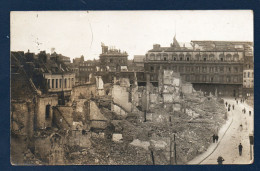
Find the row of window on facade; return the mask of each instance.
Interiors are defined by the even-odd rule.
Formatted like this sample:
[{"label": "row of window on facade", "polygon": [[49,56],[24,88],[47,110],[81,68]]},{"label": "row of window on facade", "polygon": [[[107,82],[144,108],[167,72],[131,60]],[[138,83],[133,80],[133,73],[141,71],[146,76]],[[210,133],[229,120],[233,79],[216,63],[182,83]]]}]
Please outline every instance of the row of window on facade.
[{"label": "row of window on facade", "polygon": [[247,88],[253,88],[254,86],[254,80],[244,80],[244,82],[243,86]]},{"label": "row of window on facade", "polygon": [[62,82],[62,79],[47,79],[48,90],[49,89],[55,89],[62,88],[62,85],[64,85],[63,89],[64,88],[72,88],[73,85],[74,87],[74,78],[65,78]]},{"label": "row of window on facade", "polygon": [[[235,73],[239,72],[239,67],[226,67],[222,66],[218,67],[217,66],[215,67],[199,66],[192,67],[190,66],[178,66],[180,67],[174,66],[165,66],[161,68],[163,69],[167,69],[172,70],[176,72],[201,72],[209,72],[211,73],[216,72],[214,73],[220,72],[224,72],[225,69],[227,73],[228,72],[235,72]],[[160,70],[160,66],[150,66],[150,72],[155,72]],[[244,68],[240,67],[240,72],[244,70],[242,69]]]},{"label": "row of window on facade", "polygon": [[[215,76],[199,75],[183,75],[182,77],[185,81],[192,82],[210,82],[215,83],[213,82],[224,83],[222,82],[229,83],[236,83],[240,82],[242,83],[241,77],[240,79],[238,76]],[[151,75],[150,77],[150,81],[158,81],[158,76],[156,75]]]},{"label": "row of window on facade", "polygon": [[79,71],[94,71],[94,68],[80,68]]},{"label": "row of window on facade", "polygon": [[254,76],[254,72],[250,73],[252,72],[244,72],[244,78],[248,78],[252,77],[253,79]]},{"label": "row of window on facade", "polygon": [[122,59],[115,59],[109,58],[111,59],[107,59],[107,63],[127,63],[127,60],[125,59],[126,60]]},{"label": "row of window on facade", "polygon": [[93,64],[91,63],[83,63],[78,66],[93,66]]},{"label": "row of window on facade", "polygon": [[224,61],[237,61],[239,60],[239,56],[238,54],[230,55],[232,54],[223,55],[225,54],[220,54],[218,59],[216,59],[214,54],[209,54],[211,55],[206,54],[200,55],[201,54],[196,54],[194,59],[190,54],[185,55],[183,54],[178,54],[180,55],[175,54],[169,55],[165,53],[161,55],[160,53],[156,54],[156,55],[152,53],[150,56],[149,60],[158,60],[169,61],[167,60],[176,61],[186,61],[195,60],[193,59],[200,61],[198,60],[206,61],[210,60],[211,61],[217,60]]}]

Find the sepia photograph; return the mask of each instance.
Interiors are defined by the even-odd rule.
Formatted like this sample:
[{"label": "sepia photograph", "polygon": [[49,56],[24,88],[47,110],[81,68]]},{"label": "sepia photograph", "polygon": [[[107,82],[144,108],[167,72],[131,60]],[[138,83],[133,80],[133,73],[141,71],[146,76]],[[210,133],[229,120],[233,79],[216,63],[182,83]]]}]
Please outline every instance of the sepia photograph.
[{"label": "sepia photograph", "polygon": [[253,10],[153,10],[149,11],[10,11],[10,161],[12,165],[168,165],[238,165],[252,164],[254,160],[254,33]]}]

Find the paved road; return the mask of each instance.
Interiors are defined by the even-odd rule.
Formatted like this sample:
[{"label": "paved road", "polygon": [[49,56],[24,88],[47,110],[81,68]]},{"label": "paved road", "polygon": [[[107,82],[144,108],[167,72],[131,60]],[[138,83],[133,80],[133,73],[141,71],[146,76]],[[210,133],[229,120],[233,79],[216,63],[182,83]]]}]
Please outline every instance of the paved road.
[{"label": "paved road", "polygon": [[[201,163],[199,164],[217,164],[217,159],[220,155],[221,156],[223,157],[225,161],[224,160],[223,164],[247,164],[251,163],[250,158],[249,132],[250,133],[254,132],[253,131],[253,119],[254,115],[253,108],[246,104],[239,101],[237,105],[236,101],[233,99],[224,99],[226,103],[226,100],[232,106],[234,103],[235,107],[234,111],[231,107],[231,111],[229,113],[229,117],[233,117],[233,121],[226,133],[213,153]],[[240,142],[243,146],[242,156],[239,156],[239,153],[238,146]],[[246,108],[246,114],[242,113],[242,109]],[[249,117],[249,112],[251,109],[252,113]],[[241,129],[241,125],[242,123],[242,127]]]}]

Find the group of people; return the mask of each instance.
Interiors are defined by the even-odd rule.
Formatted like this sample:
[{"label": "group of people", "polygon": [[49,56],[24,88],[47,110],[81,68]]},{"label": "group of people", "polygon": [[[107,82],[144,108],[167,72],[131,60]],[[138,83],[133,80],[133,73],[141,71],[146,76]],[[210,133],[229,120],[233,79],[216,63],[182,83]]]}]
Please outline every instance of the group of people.
[{"label": "group of people", "polygon": [[[221,165],[223,164],[223,161],[225,161],[223,157],[221,156],[220,155],[217,159],[218,164]],[[242,156],[242,151],[243,147],[241,143],[238,145],[239,156]],[[217,140],[216,143],[218,140],[217,141],[218,137],[217,135],[217,139],[215,133],[213,136],[213,142],[214,144],[215,140]],[[230,109],[231,105],[226,102],[225,104],[227,108],[228,106],[228,111],[230,111]],[[242,109],[242,111],[245,115],[246,111],[246,109],[244,109],[246,108]],[[242,98],[240,101],[242,103],[244,103],[245,100]],[[238,105],[239,100],[236,98],[235,99],[235,100]],[[232,107],[234,111],[234,109],[235,107],[233,103]],[[249,111],[249,115],[251,115],[251,111]],[[242,127],[242,124],[239,126]]]},{"label": "group of people", "polygon": [[[221,156],[220,155],[217,159],[218,164],[221,165],[223,164],[223,161],[225,161],[223,157]],[[239,155],[242,156],[242,151],[243,147],[241,143],[238,145]]]},{"label": "group of people", "polygon": [[[225,105],[226,103],[226,107],[228,107],[228,111],[230,111],[231,105],[226,102]],[[233,111],[235,108],[234,103],[232,106]]]}]

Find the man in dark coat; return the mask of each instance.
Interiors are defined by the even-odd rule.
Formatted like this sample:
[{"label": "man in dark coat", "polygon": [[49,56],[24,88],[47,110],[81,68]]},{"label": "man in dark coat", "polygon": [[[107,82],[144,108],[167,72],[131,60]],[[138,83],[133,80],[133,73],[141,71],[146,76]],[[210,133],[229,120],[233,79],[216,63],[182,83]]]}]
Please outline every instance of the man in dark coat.
[{"label": "man in dark coat", "polygon": [[213,143],[215,143],[216,135],[215,137],[215,133],[212,137],[213,137]]},{"label": "man in dark coat", "polygon": [[234,104],[232,106],[234,111]]},{"label": "man in dark coat", "polygon": [[221,165],[223,164],[223,161],[225,161],[222,156],[219,156],[217,160],[218,164]]},{"label": "man in dark coat", "polygon": [[217,144],[218,141],[218,137],[219,139],[218,135],[215,136],[216,142]]},{"label": "man in dark coat", "polygon": [[240,143],[238,147],[239,151],[239,155],[241,156],[242,155],[242,151],[243,147],[241,143]]}]

